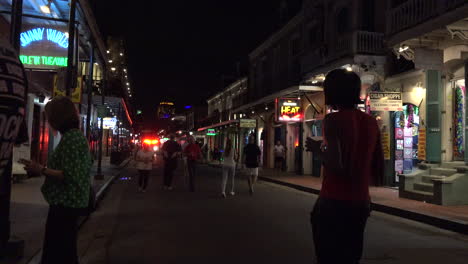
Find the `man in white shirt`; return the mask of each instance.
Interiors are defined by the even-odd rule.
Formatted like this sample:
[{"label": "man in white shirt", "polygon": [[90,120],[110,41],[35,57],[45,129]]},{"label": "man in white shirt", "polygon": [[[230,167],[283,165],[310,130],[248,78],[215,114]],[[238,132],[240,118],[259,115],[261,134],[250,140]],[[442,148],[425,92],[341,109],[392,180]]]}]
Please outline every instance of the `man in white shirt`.
[{"label": "man in white shirt", "polygon": [[275,164],[275,168],[281,169],[282,171],[285,155],[285,147],[282,145],[280,140],[278,140],[276,145],[274,147]]}]

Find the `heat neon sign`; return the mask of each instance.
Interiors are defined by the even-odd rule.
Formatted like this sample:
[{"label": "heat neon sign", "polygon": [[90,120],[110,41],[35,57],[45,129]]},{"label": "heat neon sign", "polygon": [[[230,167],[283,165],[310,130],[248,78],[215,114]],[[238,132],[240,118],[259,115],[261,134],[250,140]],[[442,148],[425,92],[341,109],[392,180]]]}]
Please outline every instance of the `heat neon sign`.
[{"label": "heat neon sign", "polygon": [[300,104],[300,99],[294,98],[279,98],[277,99],[276,100],[276,111],[277,119],[278,121],[289,122],[298,122],[302,121],[303,113],[302,108]]},{"label": "heat neon sign", "polygon": [[22,32],[20,36],[21,47],[26,47],[32,43],[35,42],[47,40],[52,42],[63,48],[68,48],[68,36],[66,33],[59,31],[55,29],[47,28],[35,28]]}]

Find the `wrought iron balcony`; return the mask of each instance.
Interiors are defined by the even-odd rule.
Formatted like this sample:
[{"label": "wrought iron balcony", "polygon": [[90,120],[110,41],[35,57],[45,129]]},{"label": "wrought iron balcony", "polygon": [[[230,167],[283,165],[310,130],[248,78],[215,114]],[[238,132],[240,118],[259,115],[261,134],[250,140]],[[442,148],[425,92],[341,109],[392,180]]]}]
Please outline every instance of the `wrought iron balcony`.
[{"label": "wrought iron balcony", "polygon": [[464,5],[468,5],[468,1],[464,0],[410,0],[390,10],[387,15],[387,34],[392,35],[422,23],[453,10]]},{"label": "wrought iron balcony", "polygon": [[312,49],[306,54],[302,60],[302,71],[303,73],[311,71],[320,66],[334,61],[344,57],[350,57],[356,55],[382,55],[385,51],[383,42],[384,40],[384,34],[382,33],[362,31],[355,31],[337,38],[331,44],[325,44],[320,47]]}]

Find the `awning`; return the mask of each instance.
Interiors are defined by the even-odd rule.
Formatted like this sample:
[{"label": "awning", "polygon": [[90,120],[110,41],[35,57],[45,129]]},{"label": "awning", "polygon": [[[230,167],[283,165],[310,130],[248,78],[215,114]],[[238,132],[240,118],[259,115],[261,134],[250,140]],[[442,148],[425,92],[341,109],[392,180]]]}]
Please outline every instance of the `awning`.
[{"label": "awning", "polygon": [[248,104],[242,106],[238,108],[233,110],[234,113],[242,111],[249,109],[258,105],[272,102],[277,98],[286,96],[294,94],[297,96],[301,96],[301,93],[310,92],[321,92],[323,91],[323,87],[318,86],[306,85],[296,85],[280,91],[278,92],[262,98],[258,100]]},{"label": "awning", "polygon": [[200,128],[196,131],[203,131],[209,129],[218,127],[231,124],[238,123],[239,123],[239,120],[228,120],[230,121],[226,121],[219,123],[209,126],[201,128]]}]

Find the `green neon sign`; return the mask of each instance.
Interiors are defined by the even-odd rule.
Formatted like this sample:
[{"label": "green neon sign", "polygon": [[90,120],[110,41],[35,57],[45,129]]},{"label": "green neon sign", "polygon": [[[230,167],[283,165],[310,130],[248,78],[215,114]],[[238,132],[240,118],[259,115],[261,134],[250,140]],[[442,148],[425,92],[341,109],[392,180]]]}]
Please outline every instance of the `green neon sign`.
[{"label": "green neon sign", "polygon": [[43,56],[41,56],[20,55],[20,59],[23,64],[27,66],[27,65],[42,66],[56,66],[65,67],[67,66],[68,58],[66,57]]}]

